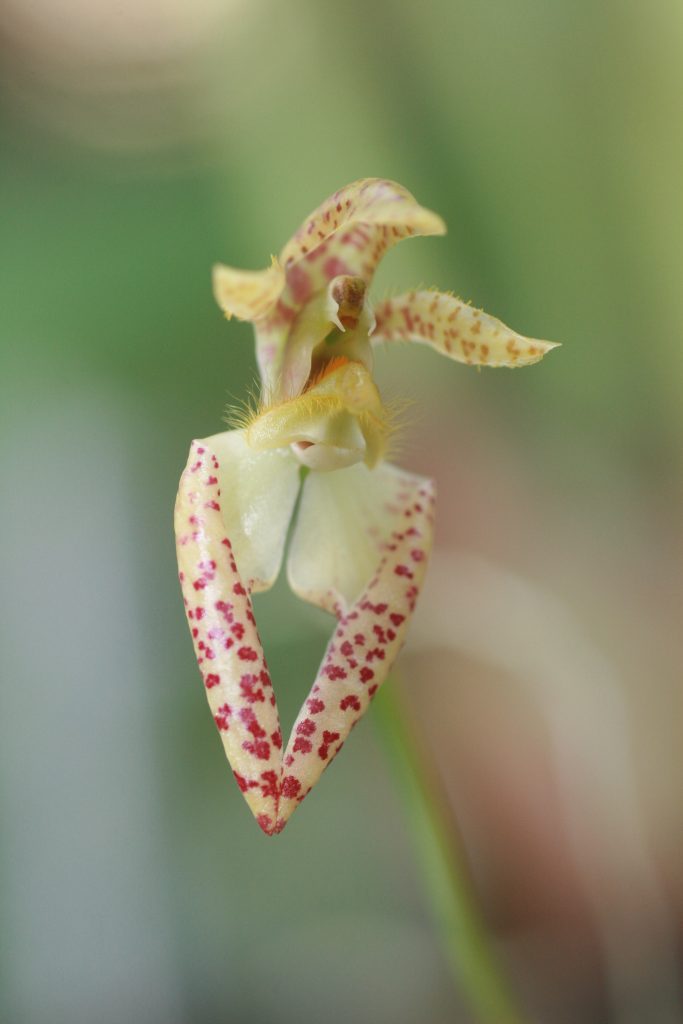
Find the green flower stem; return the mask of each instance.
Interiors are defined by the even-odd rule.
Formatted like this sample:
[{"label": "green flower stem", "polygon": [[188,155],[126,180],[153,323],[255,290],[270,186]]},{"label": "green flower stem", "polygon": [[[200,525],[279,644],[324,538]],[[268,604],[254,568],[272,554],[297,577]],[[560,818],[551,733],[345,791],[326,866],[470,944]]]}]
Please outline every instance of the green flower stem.
[{"label": "green flower stem", "polygon": [[517,1008],[508,986],[497,965],[473,891],[460,842],[450,815],[445,810],[439,786],[418,747],[401,704],[398,680],[396,676],[382,688],[375,701],[375,719],[381,730],[407,810],[417,854],[450,967],[461,990],[482,1024],[522,1024],[527,1019]]}]

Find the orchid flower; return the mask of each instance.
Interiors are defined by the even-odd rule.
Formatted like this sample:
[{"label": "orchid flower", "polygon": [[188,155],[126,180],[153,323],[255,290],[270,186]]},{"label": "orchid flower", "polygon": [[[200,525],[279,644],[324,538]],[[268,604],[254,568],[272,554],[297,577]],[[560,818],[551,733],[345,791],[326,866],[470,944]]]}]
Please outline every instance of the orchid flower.
[{"label": "orchid flower", "polygon": [[[214,293],[223,312],[254,323],[261,384],[260,403],[237,428],[193,442],[178,493],[175,517],[179,571],[186,612],[209,704],[235,777],[253,814],[266,834],[278,833],[318,780],[368,706],[397,657],[420,592],[433,539],[434,483],[385,462],[393,421],[373,379],[373,347],[382,342],[417,341],[466,364],[515,367],[535,363],[554,345],[525,338],[451,295],[423,289],[384,300],[373,312],[367,294],[378,262],[391,246],[407,236],[444,234],[444,221],[419,205],[406,189],[388,180],[363,179],[340,190],[316,208],[265,271],[242,271],[219,265],[214,268]],[[251,594],[271,588],[278,574],[298,500],[287,562],[288,582],[297,596],[332,613],[338,620],[318,673],[284,750],[276,700],[254,616]]]}]

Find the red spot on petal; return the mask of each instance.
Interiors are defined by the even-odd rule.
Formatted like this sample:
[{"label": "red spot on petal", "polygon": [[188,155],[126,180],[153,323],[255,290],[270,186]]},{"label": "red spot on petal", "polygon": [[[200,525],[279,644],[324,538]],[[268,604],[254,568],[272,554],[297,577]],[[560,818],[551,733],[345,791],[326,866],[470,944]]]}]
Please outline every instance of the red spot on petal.
[{"label": "red spot on petal", "polygon": [[266,771],[261,773],[261,784],[262,796],[278,798],[278,777],[275,771]]},{"label": "red spot on petal", "polygon": [[223,704],[217,711],[214,717],[214,719],[219,730],[224,731],[228,731],[229,727],[229,719],[232,714],[232,710],[228,704]]},{"label": "red spot on petal", "polygon": [[285,777],[282,782],[281,792],[284,797],[289,798],[295,798],[298,794],[301,788],[301,782],[291,775]]},{"label": "red spot on petal", "polygon": [[328,664],[323,668],[322,672],[327,675],[330,680],[333,681],[347,678],[347,673],[345,669],[339,666]]},{"label": "red spot on petal", "polygon": [[252,648],[248,646],[244,646],[239,648],[237,652],[238,656],[241,660],[248,661],[255,661],[258,659],[258,655],[256,651]]}]

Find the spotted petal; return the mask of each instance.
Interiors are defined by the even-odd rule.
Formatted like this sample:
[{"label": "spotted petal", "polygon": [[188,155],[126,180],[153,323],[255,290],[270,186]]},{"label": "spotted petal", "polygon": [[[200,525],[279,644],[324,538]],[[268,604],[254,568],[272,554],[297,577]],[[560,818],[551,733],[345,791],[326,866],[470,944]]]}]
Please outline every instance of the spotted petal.
[{"label": "spotted petal", "polygon": [[261,827],[268,833],[277,828],[282,740],[275,697],[253,613],[249,591],[269,587],[277,573],[298,488],[298,466],[283,452],[250,453],[240,430],[192,443],[189,460],[180,483],[175,512],[175,522],[180,579],[187,617],[209,704],[236,779]]},{"label": "spotted petal", "polygon": [[284,756],[280,817],[285,821],[316,782],[341,747],[387,675],[400,650],[423,581],[433,537],[434,483],[384,464],[371,472],[362,464],[330,474],[311,474],[306,480],[288,564],[289,584],[302,598],[338,614],[338,626],[327,649],[318,676],[298,716]]},{"label": "spotted petal", "polygon": [[448,294],[434,291],[425,290],[406,293],[384,301],[375,309],[376,327],[371,340],[376,343],[391,341],[413,341],[427,344],[452,359],[472,365],[499,367],[521,367],[540,361],[547,352],[556,347],[556,343],[527,338],[506,327],[502,322]]},{"label": "spotted petal", "polygon": [[357,180],[336,192],[319,206],[303,223],[281,252],[280,259],[287,270],[301,261],[316,288],[340,274],[357,275],[370,282],[379,261],[388,248],[407,236],[444,234],[446,229],[443,221],[438,215],[420,206],[408,190],[393,181],[375,178]]}]

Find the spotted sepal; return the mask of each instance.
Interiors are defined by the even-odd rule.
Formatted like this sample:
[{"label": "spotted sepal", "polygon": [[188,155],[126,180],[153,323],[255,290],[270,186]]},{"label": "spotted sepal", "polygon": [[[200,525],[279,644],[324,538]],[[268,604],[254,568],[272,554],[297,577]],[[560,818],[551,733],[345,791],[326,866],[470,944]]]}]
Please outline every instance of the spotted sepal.
[{"label": "spotted sepal", "polygon": [[[361,465],[329,475],[313,474],[307,479],[288,568],[290,583],[302,597],[324,608],[334,609],[339,619],[315,682],[297,718],[284,755],[280,816],[285,821],[314,785],[345,742],[347,736],[367,710],[374,695],[385,680],[403,644],[422,585],[433,540],[435,483],[385,464],[371,472]],[[319,494],[328,486],[339,487],[357,495],[356,508],[347,501],[335,513]],[[337,550],[338,571],[325,556],[325,534],[328,547],[335,534],[342,543]],[[382,506],[375,505],[377,515],[360,515],[369,508],[368,489],[382,495]],[[356,550],[343,544],[346,532],[357,535]],[[305,494],[309,482],[318,490],[318,494]],[[346,517],[346,531],[341,527],[340,518]],[[361,577],[365,579],[358,594],[357,589]],[[319,512],[332,512],[321,520]]]},{"label": "spotted sepal", "polygon": [[376,326],[372,336],[373,343],[396,341],[412,341],[426,344],[452,359],[471,365],[498,367],[522,367],[540,361],[547,352],[556,347],[558,343],[527,338],[510,329],[497,319],[465,303],[450,294],[427,290],[409,292],[383,301],[375,308]]},{"label": "spotted sepal", "polygon": [[223,517],[221,489],[225,487],[225,471],[207,442],[192,443],[188,464],[181,478],[175,511],[175,521],[179,574],[186,614],[209,705],[235,778],[261,828],[269,835],[279,828],[278,811],[282,756],[282,739],[275,696],[255,620],[250,593],[251,583],[240,571]]}]

